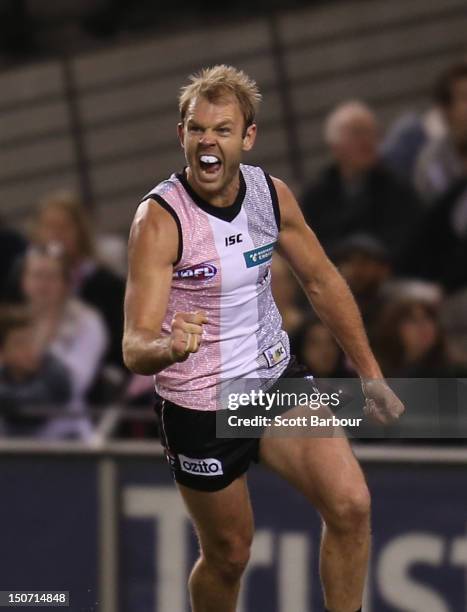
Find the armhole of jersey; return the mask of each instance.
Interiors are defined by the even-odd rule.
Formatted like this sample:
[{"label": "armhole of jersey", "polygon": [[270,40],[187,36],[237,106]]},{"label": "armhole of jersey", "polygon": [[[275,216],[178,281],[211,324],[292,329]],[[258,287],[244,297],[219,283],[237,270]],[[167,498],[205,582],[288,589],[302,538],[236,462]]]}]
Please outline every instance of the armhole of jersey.
[{"label": "armhole of jersey", "polygon": [[144,199],[153,199],[172,216],[177,226],[179,238],[178,244],[178,248],[177,259],[173,265],[175,266],[181,261],[183,252],[183,237],[181,225],[180,220],[176,212],[171,205],[166,202],[161,196],[156,193],[151,193]]},{"label": "armhole of jersey", "polygon": [[278,199],[277,191],[273,181],[271,177],[268,173],[264,172],[266,180],[270,193],[274,214],[275,219],[278,231],[280,233],[281,226],[281,222],[280,209]]}]

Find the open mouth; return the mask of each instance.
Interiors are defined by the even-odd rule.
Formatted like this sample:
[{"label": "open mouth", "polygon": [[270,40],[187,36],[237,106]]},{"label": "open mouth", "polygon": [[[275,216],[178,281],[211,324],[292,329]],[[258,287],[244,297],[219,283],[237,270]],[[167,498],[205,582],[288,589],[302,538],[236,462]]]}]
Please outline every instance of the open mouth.
[{"label": "open mouth", "polygon": [[212,175],[216,174],[221,169],[222,163],[219,157],[212,155],[208,154],[204,154],[199,157],[199,161],[200,167],[203,172],[207,174]]}]

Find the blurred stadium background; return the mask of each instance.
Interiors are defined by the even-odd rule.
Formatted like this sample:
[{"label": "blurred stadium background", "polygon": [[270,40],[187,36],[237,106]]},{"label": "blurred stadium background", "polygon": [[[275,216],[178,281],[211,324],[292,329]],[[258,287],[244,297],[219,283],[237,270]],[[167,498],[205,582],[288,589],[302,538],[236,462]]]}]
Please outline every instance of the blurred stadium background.
[{"label": "blurred stadium background", "polygon": [[[44,197],[57,190],[70,190],[83,206],[96,241],[96,261],[110,272],[116,296],[121,295],[125,270],[124,245],[138,200],[154,185],[184,164],[176,139],[177,93],[188,74],[206,65],[229,62],[255,77],[263,93],[257,146],[247,159],[288,182],[300,197],[332,158],[323,138],[324,119],[339,103],[359,99],[371,106],[386,135],[401,117],[420,116],[433,106],[433,84],[442,71],[467,57],[467,8],[464,0],[358,0],[239,2],[227,8],[213,2],[178,2],[161,6],[148,0],[77,0],[59,3],[51,0],[0,0],[0,236],[2,307],[12,310],[18,302],[15,255],[21,256],[35,235],[30,226]],[[118,356],[110,358],[102,347],[102,359],[77,400],[58,409],[21,403],[0,378],[0,415],[4,431],[0,441],[0,539],[3,553],[0,563],[0,590],[69,590],[73,612],[185,612],[188,608],[185,582],[197,549],[194,537],[160,451],[150,397],[151,381],[127,375]],[[412,440],[357,442],[354,449],[363,463],[373,496],[374,544],[366,597],[366,612],[460,612],[467,609],[467,448],[463,437],[449,441]],[[317,517],[294,491],[257,467],[250,478],[257,528],[253,554],[241,596],[240,612],[310,612],[321,609],[317,559],[320,525]],[[415,302],[415,319],[428,303],[438,345],[455,344],[456,360],[396,368],[389,375],[466,378],[467,275],[461,280],[409,271],[410,281],[399,281],[408,270],[391,260],[390,245],[361,238],[347,247],[391,265],[389,292]],[[304,331],[310,323],[288,273],[276,262],[275,291],[301,356],[328,347],[329,341]],[[81,426],[63,435],[51,426],[65,417]],[[450,268],[467,268],[467,250],[458,249]],[[340,361],[321,375],[343,374]],[[82,293],[79,297],[99,310],[100,304]],[[459,184],[465,194],[467,160]],[[376,343],[383,325],[376,314]],[[112,319],[102,306],[104,328]],[[88,345],[78,357],[86,362]],[[311,346],[300,344],[305,333]],[[439,204],[419,205],[425,211]]]}]

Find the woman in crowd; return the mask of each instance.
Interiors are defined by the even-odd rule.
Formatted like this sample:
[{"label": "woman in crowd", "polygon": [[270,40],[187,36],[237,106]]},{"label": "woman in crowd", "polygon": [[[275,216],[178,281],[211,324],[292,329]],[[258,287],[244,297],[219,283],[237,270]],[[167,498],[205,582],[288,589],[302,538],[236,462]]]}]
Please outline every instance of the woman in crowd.
[{"label": "woman in crowd", "polygon": [[39,204],[38,212],[34,220],[32,230],[32,241],[37,244],[60,243],[70,263],[70,285],[72,293],[99,311],[105,322],[109,336],[109,345],[105,360],[109,364],[123,368],[123,362],[121,348],[121,340],[123,333],[123,321],[124,281],[107,267],[101,264],[96,255],[96,244],[88,213],[79,200],[71,192],[59,191],[48,195]]},{"label": "woman in crowd", "polygon": [[458,356],[454,354],[446,339],[440,323],[438,305],[422,299],[400,297],[385,304],[375,325],[373,335],[373,346],[385,375],[391,377],[436,378],[465,376],[466,368]]},{"label": "woman in crowd", "polygon": [[[26,254],[21,271],[21,287],[23,296],[29,305],[33,316],[39,340],[44,346],[48,346],[51,353],[67,367],[71,376],[72,398],[69,404],[69,410],[74,413],[83,413],[86,402],[86,395],[97,376],[108,344],[107,335],[104,323],[98,312],[71,295],[71,269],[60,245],[53,244],[31,247]],[[55,419],[44,431],[44,437],[76,437],[87,438],[92,433],[90,420],[84,417],[71,419]]]}]

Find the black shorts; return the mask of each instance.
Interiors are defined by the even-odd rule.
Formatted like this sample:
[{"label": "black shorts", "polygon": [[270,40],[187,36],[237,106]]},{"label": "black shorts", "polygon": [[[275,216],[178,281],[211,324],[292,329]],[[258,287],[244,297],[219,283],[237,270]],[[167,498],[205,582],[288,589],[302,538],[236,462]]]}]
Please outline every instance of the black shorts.
[{"label": "black shorts", "polygon": [[[260,438],[241,438],[225,439],[216,437],[216,411],[204,411],[182,407],[164,399],[156,404],[155,409],[159,419],[159,427],[162,444],[175,481],[189,488],[205,491],[215,491],[223,489],[241,475],[247,471],[251,462],[258,462],[258,455]],[[309,372],[292,358],[280,378],[294,378],[308,376]]]}]

